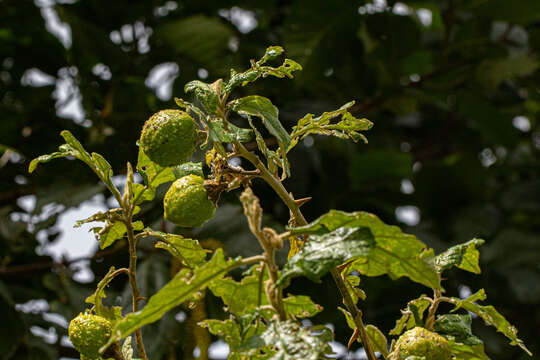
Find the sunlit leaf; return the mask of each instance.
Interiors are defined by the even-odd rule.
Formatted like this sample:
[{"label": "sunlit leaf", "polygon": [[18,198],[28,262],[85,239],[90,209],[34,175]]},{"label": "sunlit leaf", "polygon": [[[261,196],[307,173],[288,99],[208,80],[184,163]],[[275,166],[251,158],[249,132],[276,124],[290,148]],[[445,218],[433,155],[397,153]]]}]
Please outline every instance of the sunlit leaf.
[{"label": "sunlit leaf", "polygon": [[167,250],[167,251],[190,267],[194,267],[203,263],[206,257],[207,251],[201,247],[197,240],[186,238],[180,235],[172,234],[156,231],[149,229],[145,229],[145,233],[159,239],[155,246],[157,248],[161,248]]},{"label": "sunlit leaf", "polygon": [[311,317],[322,311],[323,307],[313,302],[308,296],[302,295],[290,295],[283,299],[284,308],[286,313],[293,316],[297,318],[306,318]]},{"label": "sunlit leaf", "polygon": [[302,70],[302,67],[294,61],[286,58],[281,66],[277,67],[263,66],[268,60],[273,60],[283,53],[283,48],[277,46],[273,46],[266,49],[265,55],[258,61],[253,63],[250,69],[244,72],[238,73],[231,69],[231,76],[229,81],[225,87],[226,91],[229,92],[233,90],[237,85],[245,86],[250,83],[255,81],[261,77],[274,76],[280,78],[288,77],[289,78],[293,78],[293,72],[296,71]]},{"label": "sunlit leaf", "polygon": [[241,142],[247,142],[253,140],[253,131],[249,129],[240,128],[231,123],[227,123],[226,128],[222,119],[218,118],[213,118],[208,121],[208,125],[210,129],[210,134],[214,142],[215,141],[231,143],[237,140]]},{"label": "sunlit leaf", "polygon": [[200,162],[187,162],[173,167],[173,173],[176,179],[189,175],[196,175],[202,177],[204,177],[203,170],[203,164]]},{"label": "sunlit leaf", "polygon": [[435,263],[440,272],[453,266],[477,274],[482,273],[478,263],[479,259],[479,254],[477,247],[481,246],[485,241],[481,239],[474,239],[465,243],[454,246],[439,255],[435,258]]},{"label": "sunlit leaf", "polygon": [[512,325],[491,305],[486,306],[477,304],[478,301],[486,300],[487,297],[483,288],[476,293],[465,299],[451,298],[451,302],[456,306],[452,311],[456,311],[461,308],[471,312],[483,319],[486,324],[495,327],[500,332],[504,334],[510,340],[510,344],[514,346],[518,346],[528,354],[532,356],[531,352],[527,348],[521,339],[517,337],[518,330]]},{"label": "sunlit leaf", "polygon": [[388,344],[387,340],[385,336],[376,326],[372,325],[366,325],[366,332],[374,350],[380,352],[386,359],[388,356]]},{"label": "sunlit leaf", "polygon": [[354,104],[354,100],[344,105],[337,110],[329,112],[325,112],[320,116],[315,118],[313,114],[308,114],[298,121],[297,125],[294,126],[291,135],[291,143],[286,151],[290,151],[299,141],[312,134],[329,135],[345,139],[351,139],[354,141],[362,140],[367,144],[367,138],[362,134],[358,132],[368,130],[374,125],[366,118],[360,119],[355,117],[348,111]]}]

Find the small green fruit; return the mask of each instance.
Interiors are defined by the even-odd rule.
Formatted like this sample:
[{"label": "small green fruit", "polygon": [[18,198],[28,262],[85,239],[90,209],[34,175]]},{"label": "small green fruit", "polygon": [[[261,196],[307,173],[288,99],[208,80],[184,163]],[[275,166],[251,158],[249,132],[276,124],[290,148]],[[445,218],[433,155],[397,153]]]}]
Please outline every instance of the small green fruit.
[{"label": "small green fruit", "polygon": [[102,346],[106,344],[110,337],[112,332],[112,327],[110,322],[106,319],[100,316],[89,314],[83,314],[81,313],[70,322],[68,332],[70,340],[77,351],[78,351],[86,358],[94,360],[95,359],[100,359],[99,350]]},{"label": "small green fruit", "polygon": [[165,218],[178,225],[184,227],[197,227],[201,226],[207,221],[211,219],[214,215],[216,208],[214,204],[208,197],[206,189],[203,185],[204,181],[202,177],[195,175],[187,175],[175,181],[171,186],[165,195],[164,202]]},{"label": "small green fruit", "polygon": [[451,349],[446,339],[438,334],[421,327],[416,327],[405,332],[397,341],[394,348],[391,359],[400,360],[404,360],[410,356],[414,356],[423,357],[427,360],[451,360],[452,356]]},{"label": "small green fruit", "polygon": [[194,152],[197,139],[197,133],[196,124],[189,114],[179,110],[173,110],[169,109],[160,111],[149,118],[144,124],[140,139],[140,145],[144,153],[154,162],[162,166],[171,166],[180,164],[186,161]]}]

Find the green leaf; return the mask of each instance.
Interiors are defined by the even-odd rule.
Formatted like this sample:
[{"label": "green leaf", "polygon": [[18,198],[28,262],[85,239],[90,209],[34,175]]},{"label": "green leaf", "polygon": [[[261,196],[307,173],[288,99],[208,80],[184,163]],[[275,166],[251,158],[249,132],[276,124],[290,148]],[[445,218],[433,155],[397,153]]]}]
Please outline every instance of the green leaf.
[{"label": "green leaf", "polygon": [[385,336],[378,328],[373,325],[366,325],[366,331],[374,350],[380,352],[386,359],[388,356],[388,345],[387,340]]},{"label": "green leaf", "polygon": [[173,167],[173,173],[176,179],[189,175],[196,175],[204,178],[203,168],[203,164],[200,162],[187,162],[180,165],[178,165]]},{"label": "green leaf", "polygon": [[113,335],[109,340],[108,345],[125,337],[144,325],[154,322],[160,319],[164,313],[181,304],[188,299],[195,293],[205,289],[211,282],[223,276],[230,270],[240,263],[240,259],[230,260],[225,260],[222,249],[218,249],[210,261],[198,268],[191,275],[188,269],[184,269],[178,273],[175,277],[160,290],[150,298],[146,306],[140,311],[129,314],[116,324],[113,331]]},{"label": "green leaf", "polygon": [[156,231],[149,229],[145,229],[145,233],[159,239],[155,246],[156,248],[160,248],[166,250],[181,261],[186,265],[192,268],[203,263],[206,258],[207,251],[201,247],[197,240],[186,238],[180,235],[172,234]]},{"label": "green leaf", "polygon": [[370,250],[374,245],[374,239],[368,228],[362,228],[340,227],[333,231],[322,235],[311,235],[301,251],[290,258],[283,268],[282,273],[277,283],[278,286],[288,279],[294,277],[301,276],[305,276],[314,281],[319,282],[320,278],[336,266],[341,264],[352,258],[362,256],[367,256]]},{"label": "green leaf", "polygon": [[276,347],[277,353],[270,359],[275,360],[295,360],[299,359],[308,360],[313,360],[326,359],[326,355],[333,353],[328,342],[332,341],[333,337],[331,330],[325,327],[319,327],[315,330],[321,330],[320,334],[316,335],[308,329],[302,327],[297,322],[291,321],[272,321],[261,337],[267,345]]},{"label": "green leaf", "polygon": [[268,304],[268,300],[264,288],[264,281],[269,277],[265,268],[264,275],[261,279],[261,272],[257,264],[253,270],[250,275],[244,276],[240,282],[238,282],[230,278],[225,278],[214,281],[209,287],[212,292],[215,296],[221,297],[223,301],[228,308],[230,312],[239,315],[253,312],[259,306]]},{"label": "green leaf", "polygon": [[480,274],[481,270],[479,266],[479,254],[477,247],[481,246],[485,241],[481,239],[473,239],[465,243],[454,246],[439,255],[435,258],[435,264],[440,272],[453,266],[455,266],[459,268],[476,274]]},{"label": "green leaf", "polygon": [[213,141],[231,143],[237,140],[241,142],[247,142],[253,140],[253,131],[249,129],[240,128],[231,123],[227,122],[227,128],[225,128],[223,120],[220,118],[212,118],[208,121],[208,125],[210,129],[210,134]]},{"label": "green leaf", "polygon": [[210,114],[215,115],[219,104],[219,87],[221,84],[221,80],[216,81],[212,84],[208,84],[198,80],[193,81],[189,82],[185,85],[184,90],[187,93],[193,92],[198,101],[202,104],[205,110]]},{"label": "green leaf", "polygon": [[403,310],[401,310],[402,316],[396,322],[396,326],[388,333],[391,335],[400,335],[404,329],[411,329],[418,326],[423,328],[424,324],[424,313],[431,304],[429,300],[423,295],[416,299],[409,301],[406,308]]},{"label": "green leaf", "polygon": [[484,343],[481,340],[472,334],[471,326],[472,320],[470,314],[445,314],[437,317],[434,327],[434,330],[441,335],[450,335],[454,341],[468,345],[479,345]]},{"label": "green leaf", "polygon": [[472,345],[468,345],[458,342],[454,341],[451,336],[445,336],[451,349],[453,355],[455,360],[491,360],[485,353],[484,346],[483,344]]},{"label": "green leaf", "polygon": [[[428,247],[413,235],[403,233],[397,226],[386,225],[375,215],[365,212],[358,212],[348,213],[336,210],[331,211],[305,226],[290,229],[291,235],[306,234],[312,234],[321,235],[329,233],[341,227],[356,228],[366,228],[371,234],[375,243],[370,249],[368,254],[361,256],[349,267],[350,271],[356,270],[366,276],[376,276],[387,274],[392,278],[398,278],[405,275],[414,281],[435,289],[441,289],[439,275],[433,262],[434,258],[433,250],[423,251]],[[308,239],[307,244],[312,240]]]},{"label": "green leaf", "polygon": [[96,314],[105,318],[109,320],[113,325],[122,318],[122,308],[118,306],[109,307],[102,305],[102,299],[106,298],[105,289],[108,285],[115,277],[118,273],[115,274],[116,269],[113,265],[105,276],[98,284],[95,292],[90,296],[86,298],[85,303],[95,304],[95,310]]},{"label": "green leaf", "polygon": [[280,122],[278,118],[278,109],[272,104],[270,100],[264,97],[256,95],[253,95],[237,99],[229,103],[229,107],[234,111],[240,114],[245,115],[256,116],[260,118],[267,129],[278,141],[285,149],[289,147],[291,139],[289,135]]},{"label": "green leaf", "polygon": [[115,221],[114,223],[108,223],[103,227],[99,233],[99,239],[100,249],[104,249],[113,244],[117,240],[121,238],[126,234],[127,230],[126,226],[123,222],[119,221]]},{"label": "green leaf", "polygon": [[145,185],[139,184],[133,184],[133,196],[135,204],[139,204],[143,201],[148,201],[153,199],[155,195],[155,189],[160,185],[164,183],[174,181],[176,178],[172,168],[168,167],[163,167],[151,161],[149,157],[144,153],[141,147],[139,147],[137,170],[143,178]]},{"label": "green leaf", "polygon": [[280,78],[288,77],[289,78],[293,78],[293,72],[302,70],[302,67],[294,61],[289,59],[285,59],[282,65],[276,68],[269,66],[262,66],[269,60],[273,60],[283,53],[283,48],[277,46],[273,46],[267,48],[264,56],[257,62],[252,62],[252,65],[250,69],[244,72],[238,73],[232,69],[229,82],[226,84],[225,89],[228,93],[236,87],[240,85],[245,86],[250,83],[255,81],[261,77],[274,76]]},{"label": "green leaf", "polygon": [[36,168],[39,163],[45,163],[56,158],[72,156],[86,163],[107,186],[110,191],[118,198],[121,196],[118,190],[113,184],[111,179],[113,175],[113,172],[110,164],[106,161],[104,157],[96,153],[89,154],[78,140],[67,130],[63,130],[60,134],[64,139],[66,143],[60,146],[59,147],[59,151],[46,155],[42,155],[32,160],[29,165],[28,172],[32,173]]},{"label": "green leaf", "polygon": [[531,356],[533,355],[527,348],[521,339],[517,337],[518,330],[512,325],[491,305],[485,306],[477,304],[476,302],[486,300],[487,297],[483,288],[476,293],[467,298],[462,300],[458,298],[451,298],[451,302],[456,306],[452,311],[456,311],[461,308],[462,308],[475,314],[482,318],[486,324],[495,327],[500,332],[504,334],[510,340],[510,344],[514,346],[519,346],[524,351]]},{"label": "green leaf", "polygon": [[[355,142],[362,140],[367,144],[367,138],[358,131],[369,130],[374,124],[365,118],[359,119],[353,116],[348,110],[354,105],[354,100],[344,105],[337,110],[329,112],[325,112],[320,116],[314,118],[314,114],[308,114],[298,121],[297,125],[293,127],[291,135],[292,139],[287,151],[290,151],[299,141],[312,134],[329,135],[345,139],[351,139]],[[336,117],[340,120],[335,121]]]},{"label": "green leaf", "polygon": [[311,317],[322,311],[323,307],[313,302],[309,296],[301,295],[290,295],[283,299],[284,307],[286,313],[297,318],[304,318]]}]

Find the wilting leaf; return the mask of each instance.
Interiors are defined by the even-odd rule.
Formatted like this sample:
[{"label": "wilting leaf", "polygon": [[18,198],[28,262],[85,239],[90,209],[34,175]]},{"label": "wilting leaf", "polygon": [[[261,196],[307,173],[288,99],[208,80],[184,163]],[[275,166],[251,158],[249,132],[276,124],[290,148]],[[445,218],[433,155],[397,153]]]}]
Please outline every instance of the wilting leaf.
[{"label": "wilting leaf", "polygon": [[354,100],[344,105],[337,110],[329,112],[325,112],[320,116],[315,118],[313,114],[308,114],[298,121],[297,125],[293,127],[291,135],[292,139],[287,151],[290,151],[299,141],[312,134],[329,135],[347,139],[351,139],[356,142],[360,139],[367,143],[366,137],[358,131],[363,131],[368,130],[372,127],[373,123],[366,119],[359,119],[353,116],[348,110],[354,105]]},{"label": "wilting leaf", "polygon": [[435,258],[435,264],[439,269],[441,271],[456,266],[461,269],[477,274],[482,273],[478,263],[479,259],[479,254],[477,247],[481,246],[485,241],[481,239],[474,239],[465,243],[454,246],[439,255]]}]

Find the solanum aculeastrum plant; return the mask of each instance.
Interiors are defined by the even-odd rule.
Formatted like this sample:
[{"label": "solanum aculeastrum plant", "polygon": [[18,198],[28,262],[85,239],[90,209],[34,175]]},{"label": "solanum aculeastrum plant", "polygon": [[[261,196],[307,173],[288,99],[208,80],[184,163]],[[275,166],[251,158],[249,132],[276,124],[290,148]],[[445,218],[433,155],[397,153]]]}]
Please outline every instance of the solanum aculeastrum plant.
[{"label": "solanum aculeastrum plant", "polygon": [[[71,341],[84,357],[96,356],[95,350],[117,359],[131,360],[133,352],[130,334],[134,334],[138,358],[148,360],[141,328],[160,319],[169,310],[186,303],[193,309],[204,307],[204,295],[208,292],[221,299],[228,314],[224,320],[199,318],[199,326],[228,342],[231,359],[323,359],[332,353],[333,333],[323,325],[302,326],[299,319],[312,317],[324,309],[305,295],[282,295],[292,278],[304,276],[318,283],[327,272],[333,277],[344,305],[341,309],[352,332],[348,346],[360,340],[369,360],[376,360],[376,352],[384,359],[425,360],[443,360],[488,359],[482,340],[471,334],[471,312],[507,337],[511,343],[531,355],[513,326],[492,306],[481,304],[487,299],[483,289],[464,299],[445,294],[442,282],[444,272],[454,268],[480,274],[478,248],[484,240],[474,239],[438,254],[415,236],[404,233],[397,227],[385,224],[377,216],[363,211],[349,212],[331,210],[308,223],[300,207],[311,198],[297,199],[282,183],[293,171],[287,156],[306,135],[322,135],[367,142],[363,133],[373,126],[369,120],[356,117],[350,112],[353,102],[319,115],[306,114],[289,130],[280,123],[278,110],[269,99],[256,94],[233,99],[234,90],[266,77],[291,78],[302,66],[289,59],[273,66],[283,52],[282,47],[272,46],[244,72],[231,71],[230,78],[217,80],[211,84],[192,80],[184,90],[193,97],[191,101],[175,98],[179,109],[159,111],[145,123],[139,143],[139,154],[135,170],[128,161],[122,192],[112,181],[113,169],[101,155],[87,152],[69,131],[61,132],[65,142],[57,152],[34,159],[28,168],[31,173],[38,164],[55,158],[70,156],[84,161],[109,189],[118,206],[103,213],[98,213],[77,223],[100,221],[104,225],[93,229],[102,250],[120,240],[127,241],[129,266],[117,269],[113,266],[86,300],[88,313],[74,319],[70,328]],[[178,234],[161,232],[147,227],[137,218],[143,202],[155,201],[157,186],[170,186],[164,198],[164,218],[181,227],[199,227],[213,217],[222,191],[237,192],[254,240],[260,244],[261,254],[246,258],[229,258],[220,247],[211,254],[196,241]],[[430,289],[431,296],[421,295],[408,303],[390,332],[386,335],[373,324],[364,324],[362,309],[366,295],[360,287],[360,278],[387,275],[393,279],[405,277]],[[137,245],[152,240],[156,247],[170,253],[181,266],[169,283],[147,298],[141,297],[137,277]],[[251,186],[253,182],[265,182],[290,210],[290,217],[284,233],[262,225],[263,210]],[[103,304],[107,285],[120,274],[128,276],[132,300],[130,309]],[[228,272],[239,267],[249,267],[240,282],[231,278]],[[187,162],[196,148],[205,152],[205,163]],[[283,265],[276,264],[275,253],[288,248],[288,261]],[[209,343],[200,336],[195,338],[202,354],[207,352]],[[99,326],[84,327],[81,318],[100,319]],[[440,303],[450,304],[453,309],[449,315],[439,312]],[[232,165],[229,160],[234,157],[242,159],[242,166]],[[88,347],[82,339],[100,339]],[[141,175],[142,183],[134,182],[134,171]],[[230,122],[230,116],[237,114],[236,125]],[[400,337],[397,341],[388,342],[388,336]],[[276,140],[266,142],[263,133]]]},{"label": "solanum aculeastrum plant", "polygon": [[111,323],[106,319],[100,316],[91,314],[80,314],[70,322],[68,332],[70,340],[77,351],[87,358],[93,360],[100,358],[99,349],[106,344],[112,333]]}]

